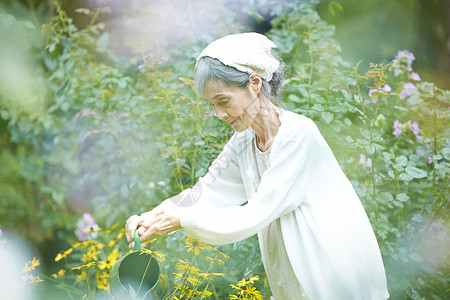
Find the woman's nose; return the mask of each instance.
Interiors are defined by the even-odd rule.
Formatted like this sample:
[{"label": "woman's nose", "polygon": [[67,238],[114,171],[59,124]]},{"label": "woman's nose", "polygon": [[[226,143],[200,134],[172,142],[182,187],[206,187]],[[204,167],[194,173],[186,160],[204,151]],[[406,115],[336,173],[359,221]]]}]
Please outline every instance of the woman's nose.
[{"label": "woman's nose", "polygon": [[221,120],[223,120],[227,115],[228,114],[224,111],[226,110],[223,110],[218,108],[218,109],[215,110],[216,116]]}]

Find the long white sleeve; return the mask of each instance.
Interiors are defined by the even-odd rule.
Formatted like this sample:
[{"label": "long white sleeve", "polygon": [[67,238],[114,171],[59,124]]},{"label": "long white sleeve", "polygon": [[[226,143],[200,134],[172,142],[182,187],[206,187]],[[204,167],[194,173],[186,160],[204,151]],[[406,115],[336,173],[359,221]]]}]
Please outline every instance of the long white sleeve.
[{"label": "long white sleeve", "polygon": [[295,131],[277,146],[271,153],[271,165],[266,171],[261,179],[258,189],[249,200],[246,205],[228,207],[211,210],[205,209],[197,210],[181,216],[180,221],[186,234],[212,244],[225,244],[235,242],[256,234],[270,223],[284,214],[292,211],[298,207],[303,201],[306,186],[311,175],[312,167],[310,162],[317,161],[323,147],[317,139],[315,134],[308,126]]},{"label": "long white sleeve", "polygon": [[194,211],[204,210],[208,210],[244,204],[247,199],[239,168],[235,159],[236,139],[235,133],[225,146],[223,150],[209,168],[208,172],[191,188],[185,190],[178,195],[161,203],[160,206],[164,211],[177,215],[187,214]]}]

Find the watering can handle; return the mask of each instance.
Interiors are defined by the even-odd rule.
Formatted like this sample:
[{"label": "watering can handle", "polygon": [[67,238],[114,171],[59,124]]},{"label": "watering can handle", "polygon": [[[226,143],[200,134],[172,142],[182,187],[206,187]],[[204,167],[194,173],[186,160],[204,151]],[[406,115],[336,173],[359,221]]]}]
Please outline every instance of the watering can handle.
[{"label": "watering can handle", "polygon": [[134,243],[135,241],[134,249],[137,250],[141,250],[140,239],[139,232],[138,234],[138,229],[136,229],[134,233]]}]

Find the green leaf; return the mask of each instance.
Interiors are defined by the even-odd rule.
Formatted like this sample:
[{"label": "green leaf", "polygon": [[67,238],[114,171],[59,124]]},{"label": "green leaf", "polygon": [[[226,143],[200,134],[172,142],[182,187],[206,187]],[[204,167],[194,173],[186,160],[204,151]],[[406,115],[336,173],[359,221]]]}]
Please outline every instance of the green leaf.
[{"label": "green leaf", "polygon": [[438,154],[437,155],[433,155],[432,159],[433,161],[433,162],[441,160],[443,157],[442,155]]},{"label": "green leaf", "polygon": [[405,202],[409,200],[411,198],[406,194],[404,193],[400,193],[396,195],[396,199],[402,202]]},{"label": "green leaf", "polygon": [[312,108],[311,106],[311,110],[322,111],[324,110],[323,106],[320,104],[315,104]]},{"label": "green leaf", "polygon": [[403,207],[404,206],[402,202],[395,200],[394,199],[393,204],[398,207]]},{"label": "green leaf", "polygon": [[264,21],[265,19],[262,15],[255,11],[253,11],[249,13],[256,21],[258,23],[260,23]]},{"label": "green leaf", "polygon": [[414,178],[406,173],[401,173],[399,176],[399,178],[405,181],[410,181]]},{"label": "green leaf", "polygon": [[332,113],[328,112],[322,112],[321,115],[322,119],[324,119],[324,121],[328,124],[330,124],[334,117],[334,115]]},{"label": "green leaf", "polygon": [[382,202],[386,202],[385,203],[393,201],[394,198],[391,193],[387,192],[383,192],[379,194],[378,195],[377,199]]},{"label": "green leaf", "polygon": [[368,141],[363,139],[357,139],[357,141],[360,145],[365,146],[363,145],[368,145]]},{"label": "green leaf", "polygon": [[31,29],[36,29],[35,25],[30,21],[21,21],[20,24],[25,27]]},{"label": "green leaf", "polygon": [[288,100],[295,103],[300,103],[305,102],[301,100],[301,98],[294,94],[291,94],[288,96]]},{"label": "green leaf", "polygon": [[368,154],[371,155],[375,153],[375,147],[372,143],[372,145],[369,145],[365,147]]},{"label": "green leaf", "polygon": [[388,170],[388,175],[392,178],[394,179],[395,178],[395,174],[393,170]]},{"label": "green leaf", "polygon": [[367,130],[363,128],[360,128],[360,133],[367,139],[371,138],[370,137],[370,132]]},{"label": "green leaf", "polygon": [[104,32],[97,40],[97,50],[100,52],[106,52],[108,48],[109,40],[109,34],[108,32]]},{"label": "green leaf", "polygon": [[383,157],[387,160],[390,160],[392,157],[392,155],[388,152],[382,152]]},{"label": "green leaf", "polygon": [[402,155],[398,157],[395,160],[395,164],[401,166],[406,166],[408,161],[409,160],[405,157],[407,156]]},{"label": "green leaf", "polygon": [[0,14],[0,21],[3,25],[3,26],[7,28],[13,25],[16,21],[15,17],[13,15],[9,14],[2,14],[4,13]]},{"label": "green leaf", "polygon": [[129,288],[129,294],[131,298],[131,299],[135,300],[133,299],[137,299],[137,295],[136,292],[130,283],[128,284]]},{"label": "green leaf", "polygon": [[407,166],[405,170],[407,174],[414,178],[418,178],[417,179],[426,177],[427,175],[428,174],[424,171],[415,167],[409,166]]},{"label": "green leaf", "polygon": [[447,161],[450,161],[450,148],[444,148],[442,151],[442,153],[444,157]]}]

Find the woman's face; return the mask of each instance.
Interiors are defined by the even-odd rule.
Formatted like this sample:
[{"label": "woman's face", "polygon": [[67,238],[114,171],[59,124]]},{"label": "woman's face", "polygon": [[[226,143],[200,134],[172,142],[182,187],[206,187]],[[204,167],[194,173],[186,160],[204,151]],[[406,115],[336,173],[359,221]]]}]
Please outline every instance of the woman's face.
[{"label": "woman's face", "polygon": [[250,81],[247,87],[243,88],[232,86],[228,86],[219,80],[211,81],[206,84],[204,92],[204,98],[210,103],[214,110],[217,117],[230,125],[235,131],[240,132],[246,130],[254,121],[260,109],[260,100],[257,95],[258,95],[259,89]]}]

